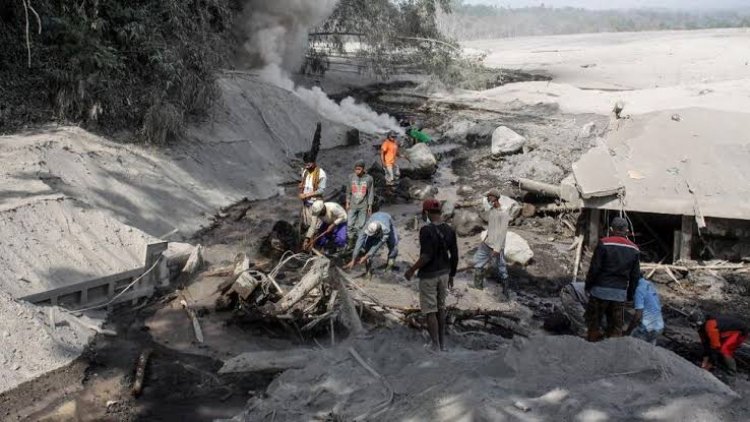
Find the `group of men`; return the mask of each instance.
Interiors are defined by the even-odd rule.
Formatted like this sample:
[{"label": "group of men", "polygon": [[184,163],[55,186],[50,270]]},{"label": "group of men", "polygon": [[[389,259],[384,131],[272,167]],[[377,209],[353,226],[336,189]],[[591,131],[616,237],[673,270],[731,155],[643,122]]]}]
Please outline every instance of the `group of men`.
[{"label": "group of men", "polygon": [[[615,217],[610,224],[610,234],[600,240],[593,254],[582,292],[578,292],[576,285],[570,288],[585,307],[586,338],[593,342],[609,337],[631,335],[655,345],[664,328],[660,299],[657,290],[640,272],[639,249],[628,237],[630,226],[625,218]],[[374,198],[374,178],[367,173],[364,160],[357,161],[348,182],[345,205],[323,201],[328,176],[316,163],[314,157],[306,154],[299,196],[302,202],[301,227],[304,237],[303,248],[307,250],[314,248],[351,251],[351,258],[345,269],[364,264],[368,275],[372,273],[372,259],[385,244],[388,249],[386,270],[393,270],[398,253],[399,238],[393,218],[385,212],[373,212]],[[458,251],[455,231],[443,221],[441,203],[433,198],[423,201],[422,211],[425,223],[419,232],[420,257],[405,273],[407,280],[417,274],[419,279],[420,307],[425,316],[433,350],[445,350],[445,300],[448,288],[452,288],[458,261]],[[487,215],[488,229],[474,255],[473,288],[483,289],[487,265],[494,262],[493,270],[507,298],[510,294],[510,281],[504,254],[510,216],[500,203],[501,193],[493,189],[486,193],[484,202]],[[731,372],[736,370],[735,351],[748,338],[748,327],[741,320],[729,316],[707,316],[697,328],[704,347],[703,367],[709,369],[718,365]],[[379,151],[387,187],[398,183],[398,143],[393,132],[389,132]],[[632,303],[634,315],[629,324],[625,326],[626,303]]]},{"label": "group of men", "polygon": [[[594,252],[585,283],[585,293],[581,300],[587,300],[585,315],[588,341],[596,342],[606,337],[618,337],[623,335],[630,335],[654,344],[663,332],[664,326],[659,295],[652,283],[643,277],[640,271],[639,248],[627,238],[630,230],[628,221],[621,217],[615,217],[610,226],[610,235],[601,239]],[[748,326],[738,318],[726,315],[709,315],[697,319],[696,325],[703,347],[703,356],[702,367],[708,370],[718,366],[730,373],[736,372],[737,368],[735,357],[736,350],[748,337]],[[624,329],[625,304],[632,301],[634,315],[628,326]],[[606,328],[602,333],[602,322]]]},{"label": "group of men", "polygon": [[[366,166],[364,160],[358,160],[354,165],[354,170],[349,179],[344,206],[332,201],[327,202],[323,200],[327,182],[327,175],[317,164],[314,157],[308,154],[303,157],[304,165],[301,182],[299,186],[299,198],[302,202],[301,223],[300,231],[303,235],[303,250],[319,248],[329,252],[352,252],[352,258],[346,268],[352,268],[357,265],[365,264],[368,275],[372,272],[371,259],[385,244],[388,248],[387,270],[393,268],[398,252],[398,234],[392,217],[384,212],[373,212],[374,198],[374,178],[366,172]],[[398,174],[394,159],[399,150],[387,146],[383,155],[389,161],[384,161],[384,168],[388,171],[386,164],[390,163],[391,174]],[[395,142],[389,135],[384,144]]]}]

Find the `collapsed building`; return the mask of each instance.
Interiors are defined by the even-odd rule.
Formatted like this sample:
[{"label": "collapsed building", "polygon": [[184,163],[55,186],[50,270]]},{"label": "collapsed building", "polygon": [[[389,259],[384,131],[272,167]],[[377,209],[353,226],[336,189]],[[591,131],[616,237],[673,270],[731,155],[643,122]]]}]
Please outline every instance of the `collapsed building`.
[{"label": "collapsed building", "polygon": [[[590,249],[606,233],[608,221],[616,215],[624,215],[629,220],[636,243],[643,247],[643,261],[668,262],[716,259],[736,261],[745,260],[750,254],[750,172],[745,165],[750,159],[750,123],[744,114],[696,108],[662,111],[613,120],[606,137],[574,163],[572,175],[563,181],[555,193],[565,202],[565,208],[583,208],[582,217]],[[533,182],[526,181],[527,189],[534,190]]]}]

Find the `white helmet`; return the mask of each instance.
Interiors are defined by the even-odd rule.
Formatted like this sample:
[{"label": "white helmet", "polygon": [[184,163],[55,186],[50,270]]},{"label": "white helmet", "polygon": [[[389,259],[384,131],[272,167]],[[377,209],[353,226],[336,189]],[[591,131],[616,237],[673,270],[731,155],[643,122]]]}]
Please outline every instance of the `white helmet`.
[{"label": "white helmet", "polygon": [[380,223],[376,221],[371,221],[366,227],[364,231],[365,235],[370,236],[375,236],[381,229],[381,225]]},{"label": "white helmet", "polygon": [[315,200],[311,206],[311,211],[313,215],[320,215],[325,209],[325,205],[324,201],[320,200]]}]

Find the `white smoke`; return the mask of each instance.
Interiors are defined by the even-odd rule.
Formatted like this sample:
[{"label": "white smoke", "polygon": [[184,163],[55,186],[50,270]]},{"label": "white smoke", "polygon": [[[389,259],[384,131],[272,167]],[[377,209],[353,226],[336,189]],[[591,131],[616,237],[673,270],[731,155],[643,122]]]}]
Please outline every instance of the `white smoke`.
[{"label": "white smoke", "polygon": [[308,30],[324,21],[332,12],[339,0],[249,0],[245,9],[249,15],[245,29],[250,36],[244,46],[245,50],[261,70],[260,77],[267,82],[294,93],[307,105],[329,120],[350,126],[367,133],[380,133],[391,130],[403,133],[402,129],[394,119],[386,114],[379,114],[364,104],[357,104],[353,98],[347,97],[338,104],[327,96],[319,87],[308,88],[296,86],[285,69],[298,68],[304,57],[307,41]]}]

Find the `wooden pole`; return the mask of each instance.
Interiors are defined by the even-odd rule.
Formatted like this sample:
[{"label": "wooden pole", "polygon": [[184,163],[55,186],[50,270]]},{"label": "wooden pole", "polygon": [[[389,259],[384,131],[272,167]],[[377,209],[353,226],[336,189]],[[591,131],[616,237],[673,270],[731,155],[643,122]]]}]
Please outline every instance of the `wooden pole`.
[{"label": "wooden pole", "polygon": [[683,215],[682,218],[681,239],[680,246],[679,260],[684,262],[692,260],[692,246],[695,223],[695,217]]}]

